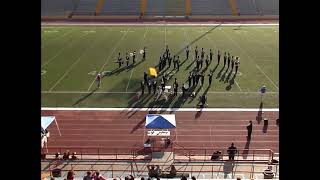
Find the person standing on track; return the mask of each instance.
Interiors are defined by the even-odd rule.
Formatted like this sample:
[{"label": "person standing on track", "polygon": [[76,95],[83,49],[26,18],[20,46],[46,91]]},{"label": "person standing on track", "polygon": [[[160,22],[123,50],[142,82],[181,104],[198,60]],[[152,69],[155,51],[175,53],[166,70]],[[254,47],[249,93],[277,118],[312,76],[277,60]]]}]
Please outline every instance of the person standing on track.
[{"label": "person standing on track", "polygon": [[98,73],[96,77],[97,87],[98,88],[100,88],[101,84],[101,78],[102,78],[100,73]]},{"label": "person standing on track", "polygon": [[166,47],[166,51],[165,49],[166,54],[167,58],[169,54],[169,49],[167,44]]},{"label": "person standing on track", "polygon": [[247,134],[248,132],[247,136],[247,140],[250,141],[251,139],[252,130],[253,124],[252,126],[252,122],[250,119],[249,123],[246,128],[247,128]]},{"label": "person standing on track", "polygon": [[189,47],[187,45],[186,50],[186,57],[188,60],[189,56]]},{"label": "person standing on track", "polygon": [[217,57],[218,61],[218,65],[220,62],[221,55],[219,49],[218,51]]},{"label": "person standing on track", "polygon": [[210,63],[212,61],[213,55],[211,48],[210,50],[210,54],[209,52],[210,56]]}]

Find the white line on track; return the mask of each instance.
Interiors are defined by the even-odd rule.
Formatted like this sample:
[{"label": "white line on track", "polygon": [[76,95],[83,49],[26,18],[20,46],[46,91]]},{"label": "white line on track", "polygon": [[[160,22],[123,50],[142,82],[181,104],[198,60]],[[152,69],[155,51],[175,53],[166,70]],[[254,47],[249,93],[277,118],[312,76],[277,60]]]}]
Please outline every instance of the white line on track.
[{"label": "white line on track", "polygon": [[[90,91],[41,91],[42,94],[80,94],[91,93]],[[209,91],[206,93],[211,94],[260,94],[260,92],[247,92],[241,91],[243,92],[235,91],[237,92],[221,91]],[[125,92],[119,91],[110,91],[112,92],[106,91],[95,91],[97,92],[93,92],[93,94],[135,94],[138,92],[130,91]],[[277,94],[280,92],[275,92],[269,91],[265,94]],[[203,93],[203,91],[198,92],[201,93]]]},{"label": "white line on track", "polygon": [[233,44],[237,47],[244,53],[245,53],[248,58],[249,59],[256,64],[256,66],[267,78],[274,86],[276,89],[279,89],[277,85],[276,87],[276,84],[267,76],[257,64],[252,58],[239,44],[232,39],[234,38],[232,38],[222,29],[223,34],[233,42]]},{"label": "white line on track", "polygon": [[50,89],[49,92],[51,92],[61,81],[65,76],[69,74],[69,73],[73,68],[81,59],[81,58],[87,50],[92,48],[95,43],[98,39],[97,37],[94,41],[95,42],[92,42],[90,46],[89,46],[83,51],[82,52],[78,58],[68,69],[60,78]]},{"label": "white line on track", "polygon": [[[120,43],[128,33],[131,27],[130,26],[122,36],[121,38],[114,47],[112,51],[107,58],[107,59],[101,68],[98,72],[100,73],[104,68],[109,61],[109,60],[114,52],[118,47]],[[95,81],[95,76],[94,78],[88,89],[88,92],[92,86],[93,85]]]},{"label": "white line on track", "polygon": [[[149,29],[148,25],[147,27],[146,25],[146,30],[141,41],[140,42],[139,46],[137,47],[141,47],[142,45],[142,43],[145,39],[147,33]],[[127,92],[131,79],[135,68],[133,67],[131,71],[130,77],[128,83],[127,82],[126,92]]]},{"label": "white line on track", "polygon": [[[51,58],[42,65],[41,68],[45,67],[47,65],[52,61],[65,50],[67,49],[67,47],[71,46],[74,42],[78,42],[76,41],[71,40],[67,45],[62,47],[56,54],[56,55]],[[78,40],[87,35],[88,34],[85,34],[83,35],[76,39]]]},{"label": "white line on track", "polygon": [[[239,112],[237,111],[244,112],[256,112],[261,110],[258,108],[202,108],[204,109],[196,108],[141,108],[137,109],[133,108],[76,108],[56,107],[41,107],[41,110],[61,110],[72,111],[76,110],[83,111],[164,111],[162,110],[171,111],[183,111],[181,112],[189,111],[198,112],[199,110],[207,112]],[[279,110],[279,108],[264,108],[263,111],[266,112],[278,112]],[[234,130],[237,131],[239,130]]]}]

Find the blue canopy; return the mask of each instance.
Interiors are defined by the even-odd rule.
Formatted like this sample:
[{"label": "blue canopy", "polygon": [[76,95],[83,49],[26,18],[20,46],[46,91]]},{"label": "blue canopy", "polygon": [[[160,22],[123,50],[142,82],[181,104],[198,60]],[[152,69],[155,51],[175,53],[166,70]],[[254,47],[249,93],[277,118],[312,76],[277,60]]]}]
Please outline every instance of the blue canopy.
[{"label": "blue canopy", "polygon": [[173,114],[166,115],[154,114],[150,114],[146,115],[146,122],[145,127],[151,129],[166,129],[175,128],[176,126],[175,115]]}]

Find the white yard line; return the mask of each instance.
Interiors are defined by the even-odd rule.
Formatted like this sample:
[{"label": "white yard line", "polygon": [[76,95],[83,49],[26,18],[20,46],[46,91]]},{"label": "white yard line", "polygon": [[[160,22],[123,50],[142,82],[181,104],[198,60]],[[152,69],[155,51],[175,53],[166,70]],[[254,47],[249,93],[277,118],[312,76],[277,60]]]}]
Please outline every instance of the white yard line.
[{"label": "white yard line", "polygon": [[250,36],[251,35],[245,34],[245,36],[249,39],[250,39],[257,44],[261,45],[262,46],[267,49],[269,49],[271,53],[269,54],[272,54],[273,59],[274,58],[277,56],[274,56],[274,50],[277,50],[278,52],[279,49],[275,47],[271,46],[272,47],[264,45],[264,43],[261,43],[255,39]]},{"label": "white yard line", "polygon": [[[54,56],[44,63],[41,67],[42,68],[46,66],[47,65],[52,61],[65,50],[67,49],[67,47],[71,46],[74,42],[78,42],[76,41],[71,40],[66,46],[61,47],[61,49],[54,55],[56,56]],[[85,34],[83,35],[76,39],[78,40],[87,35],[89,34]]]},{"label": "white yard line", "polygon": [[271,79],[266,73],[265,75],[265,73],[256,63],[256,67],[260,70],[260,72],[264,74],[271,83],[275,86],[278,91],[279,89],[279,88]]},{"label": "white yard line", "polygon": [[[114,47],[112,51],[107,58],[107,59],[101,68],[98,72],[100,73],[104,68],[109,61],[109,60],[114,52],[118,47],[120,43],[124,38],[127,34],[131,27],[130,26],[122,36],[120,40],[118,42]],[[94,83],[95,82],[95,78],[94,78],[88,89],[88,92]]]},{"label": "white yard line", "polygon": [[[178,111],[184,112],[189,111],[196,112],[200,110],[199,108],[141,108],[137,109],[133,108],[75,108],[55,107],[41,107],[41,110],[59,110],[72,111],[76,110],[83,111],[151,111],[149,110],[156,111]],[[203,108],[202,111],[205,112],[252,112],[256,112],[260,110],[259,108]],[[266,112],[278,112],[279,110],[279,108],[264,108],[263,111]],[[227,130],[225,131],[229,131],[231,130]],[[233,131],[237,131],[239,130],[235,130]]]},{"label": "white yard line", "polygon": [[279,89],[278,86],[276,86],[274,82],[266,75],[252,58],[242,47],[241,49],[241,46],[230,37],[223,29],[222,27],[222,31],[226,37],[230,39],[233,44],[237,47],[245,54],[246,54],[247,57],[253,62],[255,62],[253,63],[257,65],[256,66],[267,78],[274,86],[277,90]]},{"label": "white yard line", "polygon": [[[142,42],[144,41],[149,28],[150,27],[146,26],[147,27],[142,39],[140,42],[139,46],[137,47],[141,47],[142,46]],[[131,71],[130,77],[126,87],[126,93],[129,86],[133,73],[135,68],[133,67]]]},{"label": "white yard line", "polygon": [[[80,94],[91,93],[90,91],[41,91],[42,94]],[[260,92],[247,92],[243,91],[241,92],[237,91],[233,92],[227,91],[209,91],[206,93],[211,94],[260,94]],[[134,94],[138,92],[130,91],[126,91],[128,92],[122,91],[95,91],[97,92],[93,92],[93,94]],[[269,91],[265,94],[277,94],[280,92],[275,92]],[[203,93],[203,91],[198,92],[201,93]]]},{"label": "white yard line", "polygon": [[237,86],[240,90],[242,93],[242,90],[240,86],[239,85],[236,80],[234,80]]},{"label": "white yard line", "polygon": [[95,42],[92,42],[90,46],[89,46],[83,51],[82,52],[78,58],[68,69],[60,78],[49,90],[50,93],[59,83],[60,83],[62,79],[64,79],[65,76],[69,74],[69,73],[73,68],[81,59],[81,58],[85,53],[88,50],[92,48],[95,43],[98,39],[97,37],[94,41]]},{"label": "white yard line", "polygon": [[74,31],[73,27],[71,30],[66,32],[62,35],[50,40],[48,40],[50,41],[42,46],[41,45],[41,49],[45,47],[49,44],[51,43],[49,42],[55,41],[57,39],[61,38],[65,36],[73,31]]}]

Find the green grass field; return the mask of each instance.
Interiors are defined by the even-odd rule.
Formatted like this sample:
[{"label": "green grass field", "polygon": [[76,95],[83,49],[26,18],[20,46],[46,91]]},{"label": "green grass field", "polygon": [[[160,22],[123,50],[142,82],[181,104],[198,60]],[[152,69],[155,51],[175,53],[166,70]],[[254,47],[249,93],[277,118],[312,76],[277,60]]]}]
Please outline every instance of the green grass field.
[{"label": "green grass field", "polygon": [[[41,48],[41,84],[42,107],[151,107],[195,107],[198,102],[197,98],[182,100],[179,96],[166,102],[162,99],[156,102],[153,101],[153,95],[149,95],[146,87],[145,94],[138,102],[136,98],[136,92],[140,91],[140,83],[143,79],[143,72],[158,64],[160,54],[164,52],[166,43],[172,54],[179,54],[182,65],[179,72],[171,71],[173,66],[166,71],[172,73],[177,79],[180,87],[187,79],[188,74],[194,67],[196,63],[192,64],[196,44],[199,50],[203,47],[207,54],[212,49],[214,53],[214,60],[206,71],[207,76],[209,69],[214,69],[213,82],[208,90],[208,76],[205,77],[205,83],[203,87],[197,86],[197,97],[207,90],[209,107],[243,107],[258,108],[260,103],[259,88],[263,84],[267,86],[267,92],[264,97],[264,107],[278,107],[279,99],[278,89],[279,75],[279,26],[233,26],[221,26],[214,28],[214,26],[187,26],[96,26],[52,26],[50,27],[42,27],[41,39],[42,43]],[[118,68],[116,61],[120,51],[124,58],[126,52],[140,51],[145,45],[147,49],[146,61],[141,61],[142,55],[137,56],[137,64],[134,68],[123,70],[103,78],[101,88],[93,92],[97,84],[93,83],[97,72],[112,71]],[[233,75],[225,70],[221,71],[223,64],[223,58],[217,67],[217,50],[230,52],[231,55],[240,57],[239,73],[234,80],[230,80]],[[185,47],[190,44],[190,59],[185,61]],[[167,83],[172,86],[174,77]]]}]

